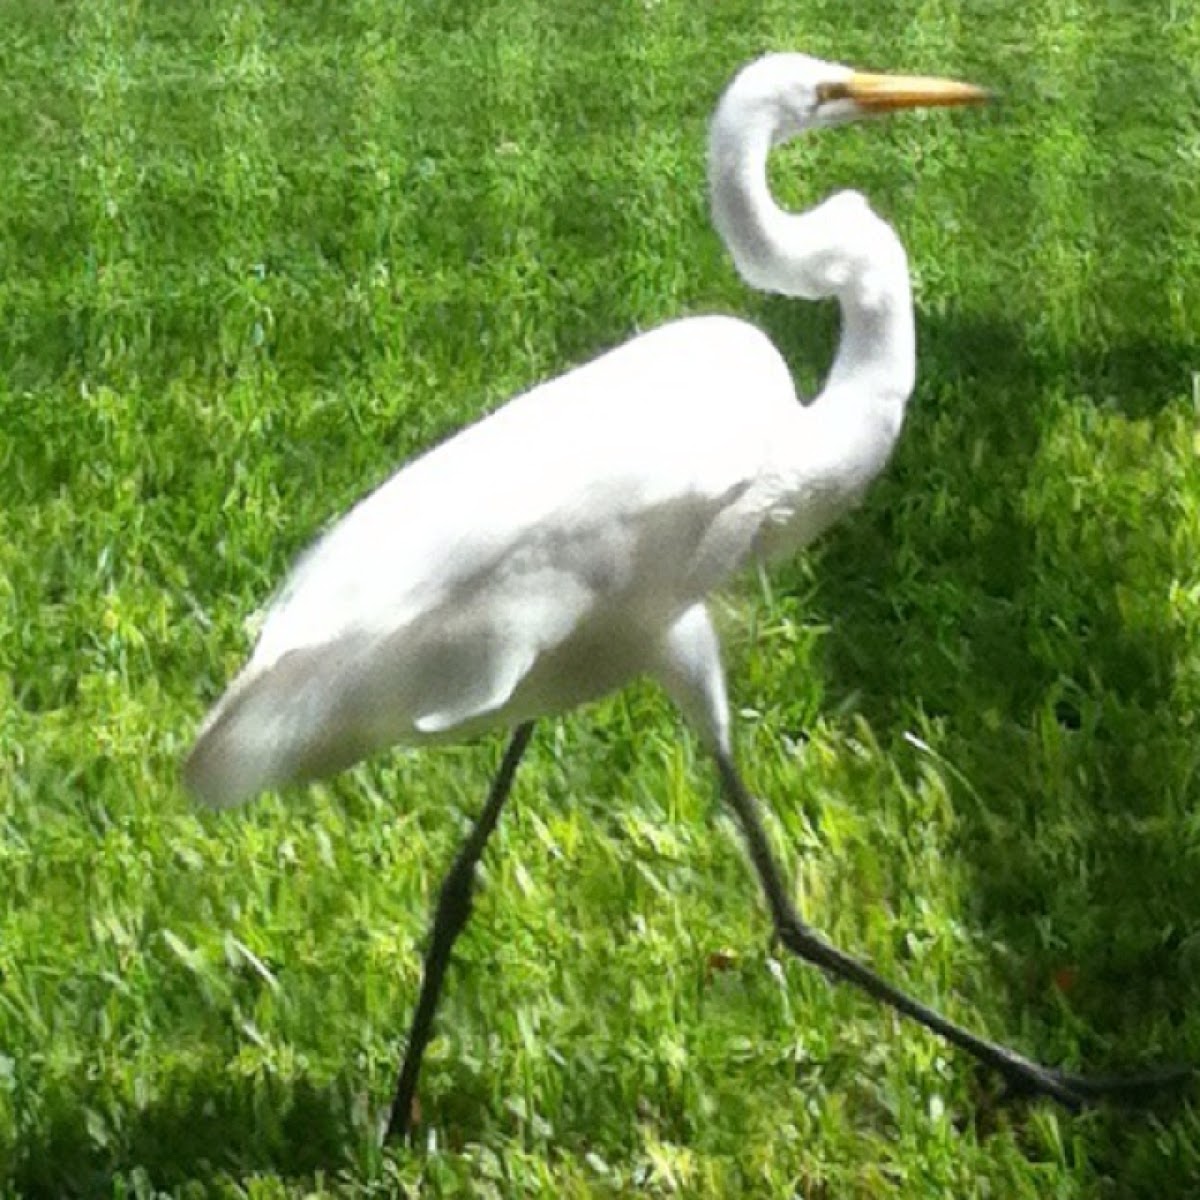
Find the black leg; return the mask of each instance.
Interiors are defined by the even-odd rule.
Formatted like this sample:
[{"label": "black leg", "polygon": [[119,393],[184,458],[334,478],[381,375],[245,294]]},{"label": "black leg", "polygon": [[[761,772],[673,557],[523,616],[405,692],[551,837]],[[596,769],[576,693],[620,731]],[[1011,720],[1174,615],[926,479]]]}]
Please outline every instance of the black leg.
[{"label": "black leg", "polygon": [[750,856],[763,887],[780,941],[794,954],[821,967],[837,978],[856,984],[868,994],[932,1030],[1001,1074],[1014,1092],[1047,1095],[1072,1110],[1104,1097],[1137,1098],[1195,1075],[1193,1068],[1171,1068],[1134,1077],[1089,1078],[1043,1066],[1004,1046],[974,1034],[911,997],[824,939],[801,920],[790,900],[758,814],[758,804],[746,788],[728,755],[718,753],[717,761],[726,797],[736,812]]},{"label": "black leg", "polygon": [[404,1138],[408,1131],[421,1063],[432,1031],[432,1023],[453,945],[468,920],[471,910],[476,866],[508,796],[517,767],[529,741],[533,726],[530,721],[517,727],[512,736],[484,807],[442,884],[424,965],[423,983],[411,1025],[406,1054],[399,1076],[385,1137]]}]

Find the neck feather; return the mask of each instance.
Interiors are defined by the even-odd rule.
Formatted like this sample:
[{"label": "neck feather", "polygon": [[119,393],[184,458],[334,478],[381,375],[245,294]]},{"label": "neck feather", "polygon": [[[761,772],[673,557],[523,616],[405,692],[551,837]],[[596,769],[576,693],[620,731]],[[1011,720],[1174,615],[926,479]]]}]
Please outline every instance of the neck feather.
[{"label": "neck feather", "polygon": [[858,192],[839,192],[808,212],[793,215],[782,210],[771,196],[767,178],[767,158],[778,130],[772,108],[756,96],[743,100],[734,88],[719,105],[711,128],[709,165],[713,220],[744,279],[759,289],[810,299],[837,297],[841,311],[841,338],[824,393],[846,404],[846,392],[871,405],[893,410],[896,433],[915,380],[915,337],[907,257],[893,229],[876,215]]}]

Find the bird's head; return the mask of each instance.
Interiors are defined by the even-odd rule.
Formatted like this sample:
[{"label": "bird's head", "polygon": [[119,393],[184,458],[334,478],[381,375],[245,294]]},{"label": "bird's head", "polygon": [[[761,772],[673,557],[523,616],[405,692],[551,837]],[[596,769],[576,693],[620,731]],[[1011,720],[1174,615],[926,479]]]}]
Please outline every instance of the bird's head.
[{"label": "bird's head", "polygon": [[772,128],[774,141],[780,144],[808,129],[841,124],[861,118],[908,108],[958,106],[983,102],[990,94],[973,85],[940,78],[866,73],[798,53],[776,53],[761,58],[745,67],[730,86],[728,96],[735,97],[744,112],[755,112]]}]

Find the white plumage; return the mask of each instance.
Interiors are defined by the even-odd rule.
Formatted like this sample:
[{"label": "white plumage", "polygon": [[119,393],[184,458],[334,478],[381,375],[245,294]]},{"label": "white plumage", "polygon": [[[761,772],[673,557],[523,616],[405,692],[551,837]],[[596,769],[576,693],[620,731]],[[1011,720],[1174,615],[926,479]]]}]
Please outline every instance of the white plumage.
[{"label": "white plumage", "polygon": [[[757,285],[808,297],[837,295],[844,315],[841,344],[825,390],[810,406],[798,403],[787,366],[763,333],[731,317],[699,317],[668,324],[532,390],[407,466],[350,512],[302,560],[270,609],[252,659],[205,721],[187,765],[186,781],[201,801],[218,806],[335,770],[392,743],[461,736],[571,708],[646,672],[658,678],[713,745],[728,749],[728,719],[718,649],[702,601],[749,561],[801,547],[856,501],[889,457],[914,380],[914,340],[906,259],[897,237],[857,193],[843,192],[802,216],[781,212],[767,192],[765,166],[770,146],[808,125],[832,123],[868,110],[853,99],[853,81],[874,79],[800,55],[774,55],[749,66],[731,85],[714,118],[709,151],[714,217],[742,272]],[[961,86],[939,102],[962,102],[979,94]]]}]

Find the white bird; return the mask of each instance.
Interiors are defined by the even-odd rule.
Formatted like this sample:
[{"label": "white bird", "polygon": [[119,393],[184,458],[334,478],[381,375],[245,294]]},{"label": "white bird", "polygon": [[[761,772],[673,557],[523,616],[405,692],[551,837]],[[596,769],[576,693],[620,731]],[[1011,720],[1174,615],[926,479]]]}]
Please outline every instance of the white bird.
[{"label": "white bird", "polygon": [[202,802],[216,807],[338,770],[381,748],[517,727],[483,815],[444,883],[405,1064],[392,1110],[391,1132],[404,1132],[451,945],[468,915],[475,864],[499,813],[534,719],[578,706],[647,673],[661,682],[716,755],[727,797],[736,809],[782,939],[794,952],[852,980],[998,1068],[1015,1084],[1076,1105],[1089,1095],[1086,1080],[1051,1071],[954,1026],[818,938],[794,913],[750,798],[733,767],[729,714],[718,643],[704,600],[747,565],[801,548],[859,501],[892,452],[915,380],[914,320],[906,255],[894,230],[856,192],[840,192],[807,213],[787,214],[772,201],[765,171],[770,148],[807,129],[901,108],[975,103],[986,97],[980,89],[953,81],[869,75],[799,54],[771,54],[745,67],[724,93],[711,124],[709,171],[714,221],[744,279],[759,288],[808,299],[837,298],[842,336],[823,391],[809,405],[799,402],[787,364],[763,332],[741,320],[715,316],[676,320],[524,394],[402,469],[343,518],[300,562],[271,607],[249,663],[204,721],[186,766],[186,784]]}]

